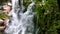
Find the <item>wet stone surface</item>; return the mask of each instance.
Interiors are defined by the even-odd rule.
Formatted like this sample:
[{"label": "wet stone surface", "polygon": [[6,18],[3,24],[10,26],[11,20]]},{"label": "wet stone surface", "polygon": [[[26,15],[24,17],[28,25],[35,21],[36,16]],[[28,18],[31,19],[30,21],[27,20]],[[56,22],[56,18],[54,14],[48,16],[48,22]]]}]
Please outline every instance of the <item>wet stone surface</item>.
[{"label": "wet stone surface", "polygon": [[0,31],[0,34],[4,34],[4,31]]}]

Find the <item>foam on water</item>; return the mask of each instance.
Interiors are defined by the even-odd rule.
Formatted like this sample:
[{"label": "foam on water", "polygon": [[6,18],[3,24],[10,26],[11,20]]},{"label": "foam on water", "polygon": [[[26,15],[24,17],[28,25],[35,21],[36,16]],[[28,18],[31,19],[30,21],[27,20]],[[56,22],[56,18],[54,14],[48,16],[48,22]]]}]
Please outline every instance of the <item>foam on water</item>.
[{"label": "foam on water", "polygon": [[[31,0],[31,2],[28,7],[26,12],[26,11],[23,13],[24,10],[25,8],[23,4],[23,2],[24,0],[20,0],[21,1],[21,6],[19,6],[19,4],[18,3],[20,3],[18,2],[19,0],[12,0],[12,11],[11,11],[11,15],[12,15],[11,20],[10,20],[11,22],[8,23],[7,25],[7,28],[5,29],[5,32],[6,34],[33,34],[34,33],[34,23],[33,22],[34,13],[32,11],[33,11],[33,6],[34,6],[34,3],[33,0]],[[20,7],[20,8],[19,7]],[[19,13],[20,12],[20,13]]]}]

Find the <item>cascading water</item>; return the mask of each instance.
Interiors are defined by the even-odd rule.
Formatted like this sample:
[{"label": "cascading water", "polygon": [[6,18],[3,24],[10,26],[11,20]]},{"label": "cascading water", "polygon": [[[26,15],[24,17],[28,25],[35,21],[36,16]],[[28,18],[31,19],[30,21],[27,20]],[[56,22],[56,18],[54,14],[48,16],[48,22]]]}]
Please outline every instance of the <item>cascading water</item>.
[{"label": "cascading water", "polygon": [[[12,21],[7,24],[7,28],[5,29],[5,33],[8,34],[33,34],[34,32],[34,25],[33,21],[34,13],[32,12],[33,10],[34,2],[31,0],[31,5],[30,3],[27,9],[27,12],[26,10],[23,14],[23,12],[25,8],[23,4],[23,1],[25,0],[21,0],[21,6],[19,6],[18,1],[20,0],[12,0],[12,9],[11,14],[12,16],[10,21]],[[19,9],[19,7],[20,7],[20,8]],[[20,13],[19,14],[19,12],[20,12]]]}]

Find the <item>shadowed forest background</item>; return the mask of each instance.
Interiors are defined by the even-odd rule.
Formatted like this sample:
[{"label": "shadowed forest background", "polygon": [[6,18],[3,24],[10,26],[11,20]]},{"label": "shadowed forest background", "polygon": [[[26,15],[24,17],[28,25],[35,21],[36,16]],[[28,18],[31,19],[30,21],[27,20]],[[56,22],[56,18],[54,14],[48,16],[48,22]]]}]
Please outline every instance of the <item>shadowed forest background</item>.
[{"label": "shadowed forest background", "polygon": [[[35,3],[35,5],[34,5],[34,10],[37,13],[35,14],[34,20],[33,20],[35,24],[35,30],[36,32],[35,33],[37,33],[37,34],[59,34],[60,33],[60,3],[59,2],[60,2],[60,0],[34,0]],[[30,2],[29,2],[29,0],[24,0],[24,5],[25,5],[25,8],[27,8],[28,5],[29,5]],[[0,0],[0,6],[2,6],[5,2],[10,1],[10,0]],[[0,18],[2,18],[3,20],[4,16],[1,17],[2,14],[0,15]],[[0,10],[0,13],[2,10]],[[25,9],[26,10],[26,9]]]}]

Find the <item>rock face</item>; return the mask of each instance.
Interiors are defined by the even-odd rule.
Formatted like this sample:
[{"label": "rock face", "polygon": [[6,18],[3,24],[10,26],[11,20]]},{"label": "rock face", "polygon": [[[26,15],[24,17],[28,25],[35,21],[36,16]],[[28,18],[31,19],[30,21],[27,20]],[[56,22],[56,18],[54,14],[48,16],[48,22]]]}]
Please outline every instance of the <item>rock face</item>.
[{"label": "rock face", "polygon": [[0,34],[4,34],[4,32],[2,31],[0,31]]},{"label": "rock face", "polygon": [[0,34],[4,34],[4,27],[2,25],[0,28]]},{"label": "rock face", "polygon": [[3,21],[4,20],[0,19],[0,34],[3,34],[4,32],[4,27],[5,29],[4,25]]}]

